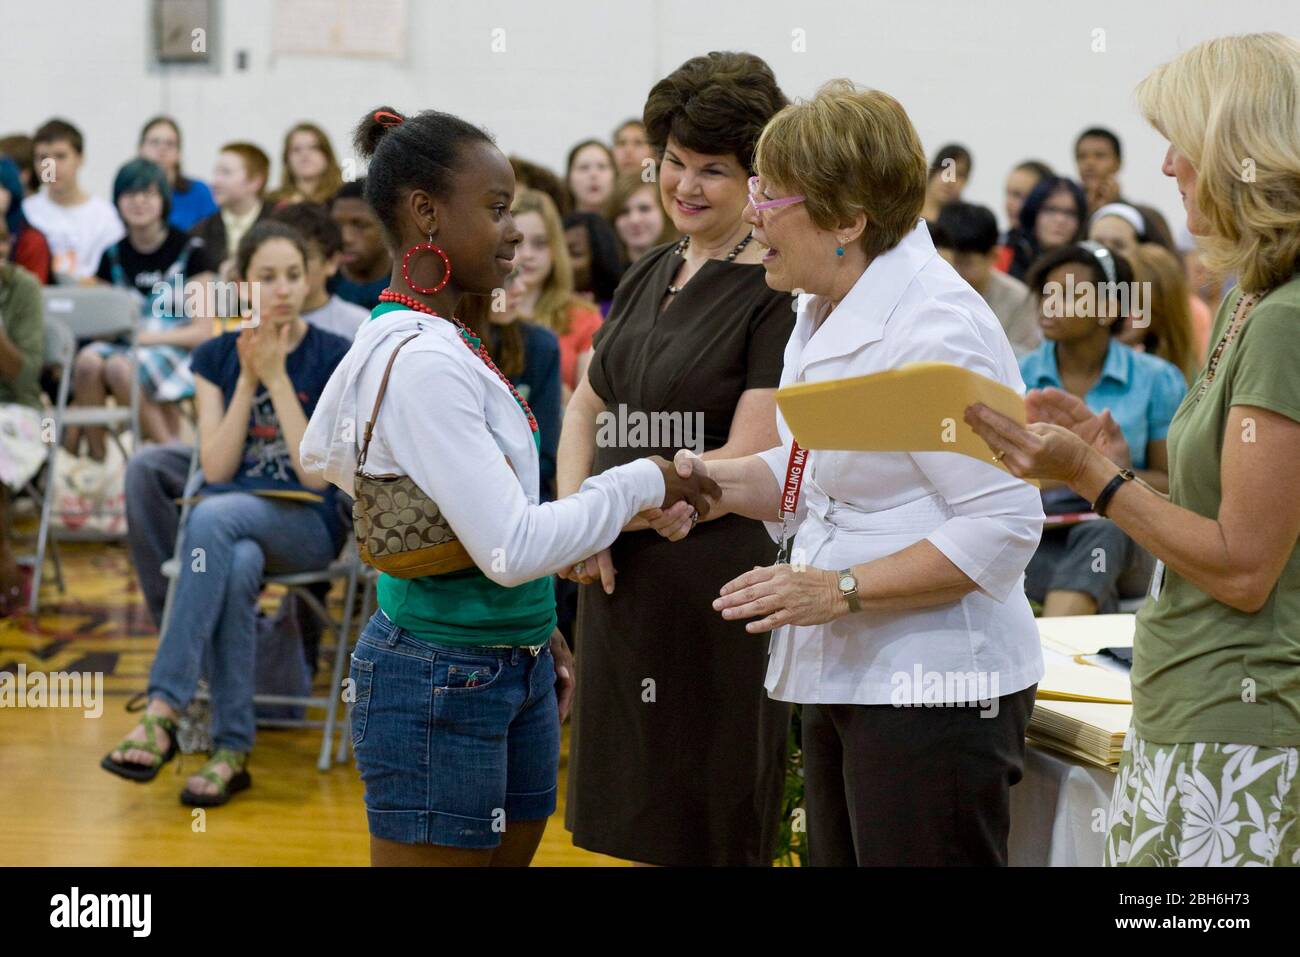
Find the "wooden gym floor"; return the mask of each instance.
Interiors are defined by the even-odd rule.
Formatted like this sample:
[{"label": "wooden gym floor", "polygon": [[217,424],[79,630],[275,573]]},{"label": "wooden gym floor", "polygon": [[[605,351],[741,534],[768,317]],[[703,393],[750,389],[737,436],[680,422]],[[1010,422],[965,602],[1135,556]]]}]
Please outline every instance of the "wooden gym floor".
[{"label": "wooden gym floor", "polygon": [[[368,865],[368,839],[360,778],[351,761],[322,774],[316,768],[320,731],[260,729],[250,765],[254,787],[206,814],[201,827],[177,798],[186,777],[201,765],[204,755],[180,756],[150,784],[131,783],[101,770],[98,763],[137,719],[122,709],[128,698],[145,689],[157,638],[139,594],[124,545],[63,545],[66,593],[60,596],[52,583],[44,588],[41,615],[0,620],[0,671],[55,672],[104,672],[103,715],[88,719],[80,709],[0,707],[0,866],[293,865]],[[559,808],[549,823],[534,864],[560,866],[623,863],[575,848],[563,826],[568,738],[566,725],[561,758]],[[328,653],[323,653],[317,691],[328,681]],[[268,606],[279,599],[267,592]]]}]

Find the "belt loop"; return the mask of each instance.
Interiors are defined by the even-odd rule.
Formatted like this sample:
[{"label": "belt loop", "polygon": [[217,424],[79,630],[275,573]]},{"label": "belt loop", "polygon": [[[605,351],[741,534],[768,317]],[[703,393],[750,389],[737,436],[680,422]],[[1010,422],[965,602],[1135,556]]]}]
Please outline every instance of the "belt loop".
[{"label": "belt loop", "polygon": [[385,641],[387,647],[392,648],[398,643],[401,635],[402,629],[394,623],[390,623],[391,626]]}]

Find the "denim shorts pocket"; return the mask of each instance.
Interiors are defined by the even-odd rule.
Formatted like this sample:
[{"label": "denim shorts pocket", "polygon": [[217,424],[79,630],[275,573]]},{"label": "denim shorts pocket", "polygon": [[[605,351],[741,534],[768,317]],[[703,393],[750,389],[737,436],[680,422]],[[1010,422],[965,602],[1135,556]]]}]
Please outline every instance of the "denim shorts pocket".
[{"label": "denim shorts pocket", "polygon": [[433,669],[433,685],[436,693],[466,694],[485,689],[493,685],[499,679],[505,664],[500,658],[438,652]]},{"label": "denim shorts pocket", "polygon": [[366,728],[373,681],[374,661],[359,658],[354,654],[351,659],[350,679],[355,697],[352,706],[351,730],[353,748],[359,745],[364,738]]}]

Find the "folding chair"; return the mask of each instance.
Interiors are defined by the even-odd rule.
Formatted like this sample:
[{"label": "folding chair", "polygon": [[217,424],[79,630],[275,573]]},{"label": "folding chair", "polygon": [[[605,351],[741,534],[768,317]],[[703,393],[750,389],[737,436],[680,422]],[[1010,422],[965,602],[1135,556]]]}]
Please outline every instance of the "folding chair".
[{"label": "folding chair", "polygon": [[65,588],[57,546],[57,539],[51,526],[52,493],[58,458],[56,452],[62,437],[62,427],[76,347],[75,336],[66,324],[54,317],[46,316],[44,320],[44,366],[59,369],[59,382],[53,412],[54,435],[47,460],[40,473],[29,482],[25,489],[39,506],[40,516],[34,553],[18,557],[19,564],[30,565],[34,568],[28,612],[35,616],[39,606],[39,596],[47,549],[54,561],[57,587],[62,594]]},{"label": "folding chair", "polygon": [[[350,537],[339,557],[324,568],[289,574],[264,576],[264,585],[277,583],[297,595],[327,628],[335,628],[336,638],[330,685],[325,696],[305,696],[254,694],[254,703],[325,709],[326,719],[259,719],[257,724],[272,727],[323,728],[321,748],[317,763],[318,770],[324,772],[330,770],[333,735],[340,726],[338,711],[345,663],[349,657],[354,603],[362,565],[356,553],[355,544]],[[184,529],[191,509],[189,502],[202,486],[203,476],[198,467],[198,445],[196,441],[191,458],[190,473],[185,486],[177,537],[172,558],[162,564],[162,572],[169,580],[159,632],[160,638],[165,633],[172,614],[175,593],[183,556]],[[336,625],[326,606],[311,593],[309,585],[340,580],[346,581],[342,618]],[[338,761],[345,761],[349,737],[343,727],[338,748]],[[369,591],[363,596],[362,623],[368,617]],[[208,693],[200,690],[195,697],[203,699]]]},{"label": "folding chair", "polygon": [[[62,320],[77,340],[90,339],[110,340],[125,337],[129,338],[130,400],[127,407],[117,405],[95,406],[67,406],[65,396],[59,429],[60,439],[66,428],[106,427],[126,460],[129,456],[118,432],[119,427],[128,426],[133,437],[133,447],[138,447],[140,435],[139,408],[139,383],[136,354],[140,309],[139,301],[127,290],[103,286],[72,287],[67,285],[42,288],[44,315]],[[59,534],[65,540],[102,540],[120,538],[118,534],[66,529]],[[65,391],[72,371],[68,368],[59,390]]]}]

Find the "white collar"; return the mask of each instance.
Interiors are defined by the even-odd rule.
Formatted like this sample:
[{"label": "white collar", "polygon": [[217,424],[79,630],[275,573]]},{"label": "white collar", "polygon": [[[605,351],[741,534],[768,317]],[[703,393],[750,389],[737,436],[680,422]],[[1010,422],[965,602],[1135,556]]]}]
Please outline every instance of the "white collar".
[{"label": "white collar", "polygon": [[875,258],[811,339],[813,317],[830,310],[830,301],[822,295],[808,296],[800,303],[798,322],[806,327],[802,330],[807,345],[802,358],[803,365],[852,353],[866,344],[883,338],[885,324],[918,272],[937,255],[924,220],[918,220],[918,224],[895,246]]}]

